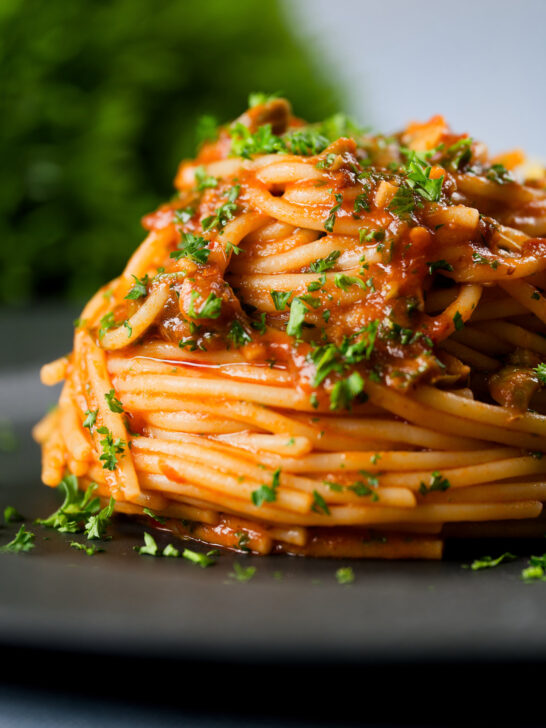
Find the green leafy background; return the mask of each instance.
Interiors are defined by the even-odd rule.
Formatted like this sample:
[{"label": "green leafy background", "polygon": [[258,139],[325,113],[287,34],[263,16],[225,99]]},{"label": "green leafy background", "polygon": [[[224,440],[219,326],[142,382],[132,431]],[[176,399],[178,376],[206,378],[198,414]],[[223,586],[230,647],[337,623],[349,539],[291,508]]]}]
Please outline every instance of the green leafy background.
[{"label": "green leafy background", "polygon": [[336,89],[294,35],[278,4],[272,0],[199,0],[1,0],[0,7],[0,267],[1,275],[0,302],[15,303],[47,298],[67,298],[80,301],[121,270],[129,254],[143,238],[139,218],[172,194],[172,181],[179,159],[193,154],[195,123],[200,114],[211,113],[224,121],[240,114],[250,91],[283,91],[293,102],[296,113],[314,121],[337,110],[341,104]]}]

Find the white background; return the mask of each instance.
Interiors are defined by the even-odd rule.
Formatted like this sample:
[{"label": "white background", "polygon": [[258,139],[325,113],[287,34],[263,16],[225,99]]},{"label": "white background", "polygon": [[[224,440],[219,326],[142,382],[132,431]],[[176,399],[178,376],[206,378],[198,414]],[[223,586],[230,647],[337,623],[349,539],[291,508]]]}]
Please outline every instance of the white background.
[{"label": "white background", "polygon": [[410,119],[424,120],[437,112],[444,114],[455,131],[466,132],[488,144],[492,152],[521,146],[531,156],[546,162],[546,0],[347,0],[284,0],[287,14],[295,31],[309,44],[320,72],[325,72],[342,85],[349,112],[359,121],[386,132],[399,129]]}]

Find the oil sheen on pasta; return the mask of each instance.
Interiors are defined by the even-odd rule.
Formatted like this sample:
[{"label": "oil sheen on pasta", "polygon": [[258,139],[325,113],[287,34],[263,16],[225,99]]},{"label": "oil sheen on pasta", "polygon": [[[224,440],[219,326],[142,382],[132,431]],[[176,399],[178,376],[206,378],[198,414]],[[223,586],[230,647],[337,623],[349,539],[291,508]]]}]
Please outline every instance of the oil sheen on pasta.
[{"label": "oil sheen on pasta", "polygon": [[100,497],[115,496],[117,510],[148,519],[144,507],[166,519],[164,527],[177,535],[243,551],[344,557],[440,558],[444,537],[542,535],[541,511],[546,495],[546,325],[546,199],[544,169],[535,166],[522,173],[523,156],[518,150],[491,159],[484,144],[451,131],[440,115],[389,137],[360,129],[341,114],[315,125],[297,119],[285,99],[253,94],[251,106],[235,123],[211,131],[194,160],[182,162],[176,177],[176,196],[142,221],[148,234],[121,274],[93,296],[77,324],[72,354],[42,368],[44,383],[65,382],[58,408],[34,428],[43,447],[43,482],[56,486],[67,470],[76,475],[82,488],[96,482]]}]

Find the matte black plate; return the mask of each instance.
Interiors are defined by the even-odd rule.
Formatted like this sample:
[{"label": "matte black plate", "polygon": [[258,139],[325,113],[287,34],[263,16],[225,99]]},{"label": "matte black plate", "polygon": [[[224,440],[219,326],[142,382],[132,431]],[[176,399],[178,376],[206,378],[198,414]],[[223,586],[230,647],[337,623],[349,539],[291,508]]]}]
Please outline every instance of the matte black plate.
[{"label": "matte black plate", "polygon": [[[144,558],[132,551],[135,544],[142,543],[142,527],[119,516],[112,530],[113,539],[104,545],[106,552],[90,557],[69,547],[71,537],[30,525],[36,534],[37,548],[29,554],[0,556],[0,644],[165,657],[256,660],[329,658],[340,661],[485,659],[540,660],[546,656],[546,583],[524,584],[519,577],[526,559],[482,572],[466,571],[452,549],[446,562],[352,562],[356,581],[350,585],[338,585],[335,576],[336,569],[349,563],[282,557],[252,558],[222,554],[216,566],[203,570],[184,560]],[[58,393],[41,387],[38,381],[38,365],[70,348],[72,312],[44,311],[0,315],[1,341],[17,342],[16,333],[26,329],[33,343],[4,351],[0,372],[0,414],[12,424],[18,444],[13,451],[0,453],[0,506],[13,505],[30,520],[48,514],[58,506],[58,495],[40,484],[38,448],[30,441],[29,428]],[[258,567],[255,577],[245,584],[231,578],[234,560]],[[0,529],[0,543],[7,542],[17,527]],[[481,544],[472,554],[478,557],[491,548]]]}]

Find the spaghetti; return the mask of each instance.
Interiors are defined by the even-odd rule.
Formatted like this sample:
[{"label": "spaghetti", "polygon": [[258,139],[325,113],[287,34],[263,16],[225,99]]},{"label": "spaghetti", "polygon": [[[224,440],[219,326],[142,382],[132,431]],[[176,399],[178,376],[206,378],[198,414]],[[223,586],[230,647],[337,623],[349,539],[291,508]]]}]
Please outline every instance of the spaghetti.
[{"label": "spaghetti", "polygon": [[340,115],[312,126],[294,117],[285,99],[262,98],[235,122],[218,130],[216,138],[203,143],[195,160],[182,162],[176,177],[177,196],[142,221],[148,233],[120,276],[95,294],[86,306],[76,328],[73,353],[42,368],[43,383],[65,382],[57,409],[34,428],[43,449],[43,482],[55,487],[69,470],[83,487],[96,482],[101,498],[115,497],[117,511],[162,521],[177,536],[260,554],[275,552],[334,557],[440,558],[443,535],[528,534],[546,499],[546,325],[546,198],[544,176],[519,182],[510,170],[523,162],[518,152],[490,160],[483,145],[464,135],[453,135],[440,115],[392,137],[366,134]]}]

